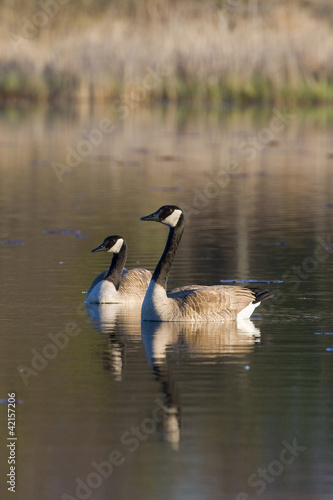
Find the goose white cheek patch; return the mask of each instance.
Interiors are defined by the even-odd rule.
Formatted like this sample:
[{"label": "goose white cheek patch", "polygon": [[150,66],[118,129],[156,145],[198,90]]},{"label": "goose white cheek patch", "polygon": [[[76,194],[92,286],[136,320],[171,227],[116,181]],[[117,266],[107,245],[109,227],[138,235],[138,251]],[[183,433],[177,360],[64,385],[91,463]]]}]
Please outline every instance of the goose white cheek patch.
[{"label": "goose white cheek patch", "polygon": [[108,251],[109,252],[115,253],[119,253],[119,252],[122,247],[124,241],[121,237]]},{"label": "goose white cheek patch", "polygon": [[170,227],[175,227],[177,224],[182,213],[182,211],[178,209],[177,209],[173,211],[172,214],[167,217],[162,222]]}]

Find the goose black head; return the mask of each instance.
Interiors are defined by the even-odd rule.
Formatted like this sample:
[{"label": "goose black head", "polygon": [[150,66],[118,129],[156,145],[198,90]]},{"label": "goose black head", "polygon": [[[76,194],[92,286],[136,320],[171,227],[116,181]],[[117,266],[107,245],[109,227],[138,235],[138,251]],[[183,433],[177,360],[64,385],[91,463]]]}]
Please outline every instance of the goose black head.
[{"label": "goose black head", "polygon": [[166,225],[171,228],[176,227],[179,222],[184,220],[183,211],[178,206],[172,205],[165,205],[160,207],[157,211],[147,216],[141,218],[140,220],[147,221],[154,221],[162,223]]},{"label": "goose black head", "polygon": [[124,239],[121,236],[117,235],[113,235],[105,238],[105,239],[101,245],[91,251],[92,252],[97,252],[101,251],[110,252],[115,254],[119,253],[124,243]]}]

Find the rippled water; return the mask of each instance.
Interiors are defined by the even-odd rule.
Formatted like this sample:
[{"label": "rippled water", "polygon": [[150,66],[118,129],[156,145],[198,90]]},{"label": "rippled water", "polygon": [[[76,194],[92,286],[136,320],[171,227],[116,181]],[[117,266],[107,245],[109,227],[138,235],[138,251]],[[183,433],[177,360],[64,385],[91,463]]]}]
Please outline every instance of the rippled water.
[{"label": "rippled water", "polygon": [[[102,135],[101,143],[91,146],[83,143],[93,129],[99,130],[103,119],[112,117],[112,109],[21,112],[9,109],[0,113],[1,220],[0,241],[2,314],[1,319],[1,477],[6,496],[7,453],[7,393],[17,393],[16,499],[126,499],[327,500],[333,498],[332,396],[333,354],[332,274],[333,268],[333,164],[332,117],[327,110],[248,110],[244,112],[158,108],[132,112],[125,120],[115,120],[115,131]],[[170,275],[170,285],[216,284],[223,280],[281,280],[283,284],[257,284],[275,289],[276,296],[256,309],[251,321],[241,325],[153,324],[140,322],[140,310],[117,305],[85,307],[84,296],[93,278],[110,264],[108,255],[89,253],[109,234],[123,234],[129,247],[127,267],[155,268],[168,234],[165,227],[138,221],[165,203],[182,205],[189,220]]]}]

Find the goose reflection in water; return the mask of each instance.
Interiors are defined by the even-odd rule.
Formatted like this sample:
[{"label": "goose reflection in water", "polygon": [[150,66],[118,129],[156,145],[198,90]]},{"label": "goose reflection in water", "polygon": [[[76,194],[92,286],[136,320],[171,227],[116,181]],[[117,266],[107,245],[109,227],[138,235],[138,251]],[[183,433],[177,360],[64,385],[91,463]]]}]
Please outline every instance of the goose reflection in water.
[{"label": "goose reflection in water", "polygon": [[168,362],[167,352],[187,349],[191,355],[202,356],[202,363],[212,363],[222,354],[237,352],[242,353],[251,351],[256,343],[260,342],[260,330],[248,319],[223,324],[209,323],[164,322],[141,322],[141,329],[142,340],[145,347],[147,357],[155,378],[159,381],[164,401],[165,416],[163,422],[164,438],[177,448],[180,438],[181,407],[176,384]]},{"label": "goose reflection in water", "polygon": [[106,368],[112,373],[115,380],[121,383],[126,360],[127,348],[132,341],[138,342],[140,333],[138,326],[141,323],[141,337],[154,378],[159,382],[162,399],[159,404],[163,411],[163,415],[158,423],[159,428],[164,440],[168,442],[172,448],[177,449],[180,439],[181,407],[179,393],[170,361],[173,355],[179,352],[188,354],[188,358],[195,357],[200,357],[200,364],[212,364],[221,359],[221,355],[245,353],[250,353],[256,344],[260,343],[260,331],[251,320],[245,319],[223,324],[197,322],[140,322],[140,306],[120,304],[86,304],[87,311],[94,323],[94,327],[107,338],[108,344],[104,358]]},{"label": "goose reflection in water", "polygon": [[86,309],[94,324],[94,328],[102,334],[107,340],[108,346],[103,355],[104,367],[111,372],[115,381],[122,382],[124,364],[126,360],[126,344],[134,337],[137,342],[138,338],[137,329],[137,324],[140,319],[141,304],[101,304],[85,303]]}]

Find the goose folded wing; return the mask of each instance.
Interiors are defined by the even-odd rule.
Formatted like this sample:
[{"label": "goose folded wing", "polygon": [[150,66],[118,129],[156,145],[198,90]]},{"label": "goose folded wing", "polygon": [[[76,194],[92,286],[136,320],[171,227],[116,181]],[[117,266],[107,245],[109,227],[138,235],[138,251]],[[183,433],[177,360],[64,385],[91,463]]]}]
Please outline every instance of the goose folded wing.
[{"label": "goose folded wing", "polygon": [[238,287],[218,286],[187,287],[173,290],[169,297],[174,299],[178,302],[182,316],[189,317],[214,320],[218,321],[225,320],[235,320],[239,312],[252,303],[255,297],[251,290]]},{"label": "goose folded wing", "polygon": [[152,276],[152,274],[150,271],[143,269],[131,269],[122,274],[121,282],[120,283],[119,290],[120,294],[135,293],[136,291],[141,293],[146,291]]}]

